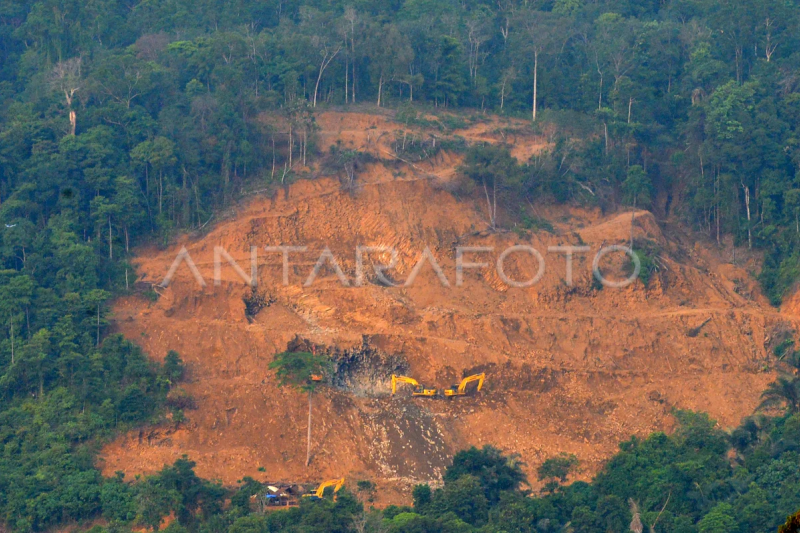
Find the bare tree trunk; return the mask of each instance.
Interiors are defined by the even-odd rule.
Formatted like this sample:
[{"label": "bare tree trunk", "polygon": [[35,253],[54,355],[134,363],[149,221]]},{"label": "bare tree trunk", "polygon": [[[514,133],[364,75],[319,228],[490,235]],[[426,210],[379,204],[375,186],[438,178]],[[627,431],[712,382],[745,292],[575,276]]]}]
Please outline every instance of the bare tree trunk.
[{"label": "bare tree trunk", "polygon": [[[352,62],[351,60],[352,68],[352,83],[351,85],[352,89],[351,102],[356,104],[356,56],[354,39],[355,35],[355,27],[356,15],[354,9],[352,11],[346,14],[351,27],[351,40]],[[345,47],[348,45],[345,39]]]},{"label": "bare tree trunk", "polygon": [[702,150],[701,150],[698,152],[701,169],[701,177],[703,178],[703,182],[705,177],[704,172],[704,166]]},{"label": "bare tree trunk", "polygon": [[632,105],[633,99],[631,96],[629,99],[628,114],[627,123],[629,124],[631,123],[631,119]]},{"label": "bare tree trunk", "polygon": [[485,180],[482,182],[484,190],[487,203],[487,207],[489,216],[489,220],[490,226],[492,230],[496,229],[496,222],[495,218],[496,212],[496,183],[494,189],[494,200],[495,198],[494,208],[490,198]]},{"label": "bare tree trunk", "polygon": [[382,90],[383,82],[383,77],[382,74],[379,78],[379,88],[377,102],[377,107],[381,107]]},{"label": "bare tree trunk", "polygon": [[631,222],[630,229],[630,247],[631,251],[633,250],[634,240],[634,228],[635,220],[636,202],[636,198],[634,198],[634,202],[633,206]]},{"label": "bare tree trunk", "polygon": [[716,238],[718,246],[721,244],[720,235],[720,212],[719,189],[719,170],[717,167],[715,170],[714,192],[715,196],[714,214],[716,226]]},{"label": "bare tree trunk", "polygon": [[752,249],[751,219],[750,198],[750,194],[749,189],[742,181],[741,184],[744,191],[747,216],[748,224],[748,248]]},{"label": "bare tree trunk", "polygon": [[310,462],[311,446],[311,439],[312,429],[311,431],[312,423],[312,393],[313,392],[309,391],[308,396],[308,418],[307,441],[307,451],[306,466],[309,466]]},{"label": "bare tree trunk", "polygon": [[662,508],[654,521],[649,527],[649,529],[650,533],[656,533],[656,531],[655,527],[659,521],[661,516],[666,508],[670,500],[671,496],[671,491],[670,491],[666,500]]},{"label": "bare tree trunk", "polygon": [[200,210],[201,205],[197,186],[193,182],[192,187],[194,191],[195,195],[196,212],[197,220],[198,227],[201,227],[202,219],[201,221]]},{"label": "bare tree trunk", "polygon": [[257,99],[259,95],[259,77],[256,59],[255,46],[255,44],[253,44],[253,57],[252,55],[253,60],[255,75],[255,95]]},{"label": "bare tree trunk", "polygon": [[163,202],[163,171],[159,171],[159,187],[158,191],[159,207],[159,214],[162,214]]},{"label": "bare tree trunk", "polygon": [[340,47],[330,55],[329,54],[326,48],[325,53],[321,62],[317,78],[313,95],[313,107],[316,107],[318,90],[324,71],[330,63],[335,57],[341,49]]},{"label": "bare tree trunk", "polygon": [[771,39],[771,32],[772,20],[767,16],[765,23],[766,30],[766,35],[765,56],[768,63],[769,63],[777,45],[772,46]]},{"label": "bare tree trunk", "polygon": [[629,526],[630,533],[643,533],[643,525],[641,521],[640,513],[637,505],[632,498],[629,498],[630,511],[632,516],[632,520]]},{"label": "bare tree trunk", "polygon": [[497,204],[497,181],[495,178],[493,181],[493,214],[492,216],[494,229],[496,230],[496,226]]},{"label": "bare tree trunk", "polygon": [[603,76],[601,72],[600,74],[600,81],[599,94],[598,105],[598,109],[602,109],[602,100],[603,80]]},{"label": "bare tree trunk", "polygon": [[537,116],[537,108],[538,70],[538,50],[534,49],[534,70],[533,93],[532,119],[535,123]]},{"label": "bare tree trunk", "polygon": [[736,76],[737,83],[741,83],[742,74],[741,71],[741,63],[743,52],[741,46],[737,45],[736,44],[735,49]]},{"label": "bare tree trunk", "polygon": [[313,95],[313,106],[315,109],[317,101],[317,96],[319,85],[320,84],[323,70],[322,66],[321,65],[319,72],[318,77],[316,81],[315,87]]}]

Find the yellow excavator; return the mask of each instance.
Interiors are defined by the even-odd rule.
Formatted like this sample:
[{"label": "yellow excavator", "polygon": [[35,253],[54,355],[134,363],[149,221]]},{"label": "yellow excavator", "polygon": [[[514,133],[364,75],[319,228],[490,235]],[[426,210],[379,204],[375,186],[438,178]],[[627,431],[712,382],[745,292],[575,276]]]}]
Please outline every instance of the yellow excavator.
[{"label": "yellow excavator", "polygon": [[469,383],[476,381],[478,382],[476,391],[480,391],[483,385],[485,378],[485,372],[480,374],[477,374],[464,378],[459,385],[452,385],[451,388],[444,390],[444,396],[447,397],[462,396],[466,395],[466,388]]},{"label": "yellow excavator", "polygon": [[341,489],[345,482],[345,478],[340,478],[342,479],[337,479],[326,481],[320,484],[318,488],[312,493],[303,495],[304,498],[309,498],[315,501],[323,498],[324,494],[326,488],[330,487],[334,487],[333,491],[334,495],[334,502],[336,499],[336,493]]},{"label": "yellow excavator", "polygon": [[396,393],[397,383],[408,383],[414,387],[412,394],[412,396],[434,397],[437,393],[437,389],[427,389],[417,381],[411,377],[392,375],[391,388],[393,396]]}]

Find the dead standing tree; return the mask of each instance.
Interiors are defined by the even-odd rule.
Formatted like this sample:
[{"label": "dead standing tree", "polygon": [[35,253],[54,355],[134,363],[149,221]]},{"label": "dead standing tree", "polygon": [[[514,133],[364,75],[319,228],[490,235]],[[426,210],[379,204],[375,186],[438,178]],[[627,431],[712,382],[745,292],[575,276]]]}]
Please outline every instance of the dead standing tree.
[{"label": "dead standing tree", "polygon": [[533,58],[532,72],[533,76],[532,121],[537,121],[538,102],[539,98],[538,91],[539,87],[538,80],[540,55],[548,51],[563,35],[565,26],[561,18],[551,13],[539,11],[526,11],[519,14],[519,19],[528,37],[530,54]]},{"label": "dead standing tree", "polygon": [[468,54],[468,65],[471,84],[473,87],[477,86],[478,80],[478,70],[485,54],[481,53],[481,45],[489,40],[489,36],[485,29],[488,23],[478,18],[473,18],[465,22],[467,32]]},{"label": "dead standing tree", "polygon": [[[345,21],[350,25],[350,42],[351,64],[352,72],[351,99],[352,103],[356,103],[356,60],[357,60],[355,43],[356,23],[359,21],[357,12],[352,6],[348,6],[345,8],[344,17]],[[347,46],[347,42],[345,37],[345,46]]]},{"label": "dead standing tree", "polygon": [[81,57],[75,57],[65,61],[61,61],[56,64],[51,72],[50,81],[52,89],[64,95],[70,123],[69,135],[75,136],[76,131],[77,117],[75,111],[72,106],[76,93],[82,88],[81,67],[82,61]]}]

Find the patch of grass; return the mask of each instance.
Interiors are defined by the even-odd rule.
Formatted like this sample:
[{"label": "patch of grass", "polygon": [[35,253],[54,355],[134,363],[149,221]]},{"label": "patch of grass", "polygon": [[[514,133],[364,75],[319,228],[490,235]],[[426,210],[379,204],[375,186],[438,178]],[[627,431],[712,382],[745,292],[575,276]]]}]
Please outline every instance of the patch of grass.
[{"label": "patch of grass", "polygon": [[467,151],[469,147],[468,141],[464,138],[458,135],[450,138],[442,139],[438,141],[438,145],[440,145],[441,149],[456,153],[463,153]]},{"label": "patch of grass", "polygon": [[147,300],[152,303],[155,303],[160,297],[160,296],[152,287],[142,292],[141,291],[142,296]]},{"label": "patch of grass", "polygon": [[402,131],[397,131],[395,134],[394,151],[400,157],[408,161],[417,162],[427,159],[437,154],[442,148],[442,143],[436,143],[434,138],[426,135],[422,136],[410,132]]},{"label": "patch of grass", "polygon": [[791,292],[800,277],[800,252],[786,253],[782,250],[777,249],[765,255],[764,262],[761,273],[756,275],[772,305],[779,306],[782,302],[784,297]]},{"label": "patch of grass", "polygon": [[[647,287],[652,278],[660,269],[657,258],[660,254],[661,250],[655,242],[648,240],[634,240],[633,252],[638,256],[641,266],[639,278],[644,286]],[[633,273],[635,266],[632,260],[628,267],[628,275]]]},{"label": "patch of grass", "polygon": [[774,355],[779,359],[781,359],[789,352],[790,352],[794,345],[794,340],[790,337],[785,339],[774,347],[773,350]]},{"label": "patch of grass", "polygon": [[442,129],[442,125],[439,121],[429,120],[420,115],[416,109],[410,104],[406,103],[405,105],[401,106],[394,116],[394,120],[399,123],[409,126],[416,126],[422,128],[429,128]]},{"label": "patch of grass", "polygon": [[375,490],[375,485],[372,481],[368,480],[359,480],[357,483],[357,490],[361,492],[369,492]]},{"label": "patch of grass", "polygon": [[463,117],[456,115],[452,115],[448,114],[440,118],[440,121],[446,130],[454,130],[467,128],[469,125],[467,121]]},{"label": "patch of grass", "polygon": [[182,411],[188,409],[196,409],[196,403],[194,399],[186,390],[181,387],[170,390],[168,394],[167,393],[166,403],[168,407]]},{"label": "patch of grass", "polygon": [[556,232],[554,226],[546,219],[539,217],[527,215],[523,215],[522,220],[522,226],[526,229],[536,232],[541,231],[545,231],[551,234],[555,234]]},{"label": "patch of grass", "polygon": [[[639,260],[640,268],[638,279],[642,282],[643,286],[647,287],[655,274],[659,271],[661,262],[658,258],[661,252],[661,250],[655,242],[648,240],[634,240],[633,252]],[[624,275],[627,277],[632,275],[635,270],[635,263],[631,258],[626,258],[627,260],[623,268]],[[593,288],[600,290],[603,286],[601,282],[593,275]]]}]

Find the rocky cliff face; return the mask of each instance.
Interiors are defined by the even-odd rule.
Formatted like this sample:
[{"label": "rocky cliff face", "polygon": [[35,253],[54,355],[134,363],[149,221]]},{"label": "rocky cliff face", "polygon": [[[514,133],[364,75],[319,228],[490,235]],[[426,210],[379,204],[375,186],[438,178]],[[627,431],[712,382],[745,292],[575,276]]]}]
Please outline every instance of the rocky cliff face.
[{"label": "rocky cliff face", "polygon": [[[575,453],[581,461],[580,477],[590,477],[626,438],[672,428],[672,408],[704,410],[728,428],[752,412],[771,375],[771,346],[779,335],[796,327],[797,317],[768,308],[745,269],[721,261],[676,226],[660,226],[647,211],[634,214],[636,240],[649,257],[652,273],[646,288],[640,281],[622,289],[602,288],[591,278],[592,260],[599,247],[629,242],[631,213],[603,216],[593,211],[537,206],[540,215],[553,223],[552,231],[487,232],[480,204],[446,191],[459,158],[443,154],[426,170],[378,160],[361,169],[358,189],[346,189],[333,177],[298,182],[268,198],[255,199],[203,237],[186,237],[167,250],[141,250],[137,264],[143,282],[161,283],[182,246],[186,248],[207,285],[201,287],[184,262],[155,302],[134,295],[116,302],[116,329],[141,344],[156,359],[176,349],[189,365],[187,388],[198,408],[187,412],[187,421],[130,433],[105,447],[103,471],[150,472],[186,453],[198,462],[198,474],[232,484],[246,475],[265,480],[312,481],[342,476],[376,481],[379,502],[406,502],[412,483],[438,480],[456,449],[491,444],[520,454],[530,473],[545,459],[560,452]],[[306,396],[277,385],[268,363],[287,347],[317,349],[334,359],[336,374],[314,397],[312,465],[305,468]],[[445,388],[471,372],[487,372],[487,381],[482,392],[453,400],[412,398],[406,389],[391,397],[389,377],[403,371],[431,387]],[[547,264],[539,283],[519,289],[503,281],[494,264],[503,250],[520,244],[537,248]],[[321,118],[324,142],[339,140],[381,154],[381,127],[329,113]],[[374,273],[372,262],[387,262],[387,253],[364,254],[363,283],[358,284],[357,246],[391,247],[397,251],[397,266],[387,273],[393,283],[408,279],[426,247],[440,266],[448,287],[427,262],[411,286],[391,286]],[[252,290],[222,256],[219,285],[213,282],[215,246],[224,248],[246,274],[250,274],[251,246],[257,246],[258,287]],[[530,253],[508,254],[503,269],[512,280],[527,280],[537,273],[538,263]],[[493,248],[492,252],[470,252],[464,261],[489,263],[489,267],[467,269],[460,287],[456,277],[457,247]],[[571,287],[567,282],[565,255],[548,251],[548,246],[587,245],[591,251],[575,255]],[[307,252],[291,252],[285,286],[281,253],[266,253],[264,246],[307,246]],[[343,283],[329,260],[309,287],[308,276],[328,247],[347,283]],[[614,254],[600,263],[606,273],[624,278],[627,263]],[[529,155],[541,145],[541,139],[518,138],[516,150]]]}]

